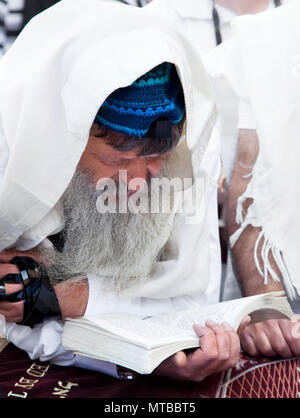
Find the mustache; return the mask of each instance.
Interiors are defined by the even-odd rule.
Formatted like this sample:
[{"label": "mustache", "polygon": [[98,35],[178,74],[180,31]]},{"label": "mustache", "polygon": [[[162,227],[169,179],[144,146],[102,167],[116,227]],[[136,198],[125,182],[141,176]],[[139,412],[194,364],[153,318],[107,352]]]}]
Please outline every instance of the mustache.
[{"label": "mustache", "polygon": [[108,277],[113,288],[118,291],[136,285],[149,277],[154,266],[162,256],[164,247],[170,236],[172,227],[169,221],[169,215],[145,213],[101,213],[94,209],[99,193],[91,182],[87,173],[78,170],[67,189],[62,198],[65,216],[65,247],[62,253],[55,252],[51,262],[52,267],[49,273],[53,283],[74,278],[80,279],[90,274],[94,274],[104,277]]}]

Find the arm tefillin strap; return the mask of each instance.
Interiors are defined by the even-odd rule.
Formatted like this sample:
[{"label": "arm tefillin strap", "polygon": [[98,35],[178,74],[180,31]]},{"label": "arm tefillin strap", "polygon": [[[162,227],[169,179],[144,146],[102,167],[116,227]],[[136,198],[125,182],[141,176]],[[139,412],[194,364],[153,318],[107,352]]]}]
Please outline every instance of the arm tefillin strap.
[{"label": "arm tefillin strap", "polygon": [[[41,323],[48,316],[61,316],[61,314],[58,301],[54,290],[50,283],[49,277],[44,266],[38,263],[30,257],[14,257],[9,263],[18,266],[20,273],[16,274],[8,274],[0,280],[0,302],[6,301],[11,303],[24,301],[24,311],[23,320],[18,324],[27,325],[32,327],[36,324]],[[23,289],[10,294],[6,294],[5,283],[16,284],[22,284]]]}]

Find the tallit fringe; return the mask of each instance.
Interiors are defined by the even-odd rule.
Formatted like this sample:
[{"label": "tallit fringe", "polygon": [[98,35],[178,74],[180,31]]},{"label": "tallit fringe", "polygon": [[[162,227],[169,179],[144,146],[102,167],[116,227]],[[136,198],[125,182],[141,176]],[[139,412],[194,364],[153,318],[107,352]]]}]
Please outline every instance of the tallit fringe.
[{"label": "tallit fringe", "polygon": [[[288,297],[292,300],[296,299],[298,297],[298,293],[292,281],[289,273],[284,261],[284,258],[282,253],[266,235],[264,230],[262,230],[257,238],[254,249],[254,260],[259,273],[264,280],[264,284],[267,285],[269,280],[270,275],[274,282],[281,282],[282,279]],[[248,225],[251,224],[250,220],[244,219],[243,214],[243,204],[246,198],[243,194],[238,200],[236,215],[236,222],[241,225],[239,229],[229,237],[229,242],[230,246],[232,249]],[[269,260],[270,252],[271,252],[274,260],[280,272],[281,279],[276,273],[272,267]],[[263,266],[260,265],[258,254],[259,249],[259,245],[262,239],[264,239],[260,254],[262,260]]]},{"label": "tallit fringe", "polygon": [[230,247],[233,248],[236,243],[244,231],[244,230],[248,225],[248,223],[243,223],[240,228],[236,231],[235,232],[235,233],[230,236],[229,241]]},{"label": "tallit fringe", "polygon": [[235,233],[231,235],[229,239],[229,243],[231,248],[235,245],[236,242],[249,224],[249,222],[244,221],[243,209],[243,205],[246,199],[246,195],[244,194],[238,198],[236,212],[236,220],[235,218],[236,223],[241,225],[241,226]]},{"label": "tallit fringe", "polygon": [[[281,280],[271,266],[269,259],[270,252],[271,250],[274,257],[275,252],[278,259],[278,253],[275,249],[275,247],[269,239],[265,236],[264,231],[261,231],[256,241],[254,251],[254,257],[256,266],[260,274],[264,279],[264,284],[267,285],[268,283],[268,275],[270,275],[275,282],[280,282]],[[260,254],[262,259],[263,265],[263,271],[260,265],[258,257],[258,249],[260,242],[264,237],[264,240]],[[277,259],[276,262],[277,264]]]},{"label": "tallit fringe", "polygon": [[247,196],[243,195],[238,198],[236,213],[236,223],[239,224],[243,224],[244,222],[243,209],[243,205],[246,199],[246,197]]}]

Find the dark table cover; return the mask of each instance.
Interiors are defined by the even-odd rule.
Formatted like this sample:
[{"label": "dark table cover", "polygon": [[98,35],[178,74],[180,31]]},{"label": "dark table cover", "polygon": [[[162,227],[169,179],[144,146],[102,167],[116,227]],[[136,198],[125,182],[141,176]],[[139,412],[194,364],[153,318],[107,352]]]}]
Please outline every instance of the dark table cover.
[{"label": "dark table cover", "polygon": [[154,376],[141,376],[132,381],[122,381],[103,374],[74,367],[60,367],[51,364],[30,359],[26,353],[9,343],[0,354],[0,398],[117,398],[164,398],[168,399],[223,398],[298,398],[300,390],[300,359],[282,360],[258,359],[242,356],[238,365],[227,372],[214,375],[199,383],[180,381]]}]

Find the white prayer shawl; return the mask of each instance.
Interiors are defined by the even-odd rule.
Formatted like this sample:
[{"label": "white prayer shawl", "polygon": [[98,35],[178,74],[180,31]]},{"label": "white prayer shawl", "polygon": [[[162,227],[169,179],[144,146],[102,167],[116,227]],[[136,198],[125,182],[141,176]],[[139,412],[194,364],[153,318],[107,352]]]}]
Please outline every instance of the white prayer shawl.
[{"label": "white prayer shawl", "polygon": [[[33,19],[24,30],[0,63],[0,230],[0,250],[14,246],[21,250],[27,250],[42,242],[48,236],[62,229],[63,219],[58,202],[71,179],[87,142],[91,125],[99,108],[109,94],[118,88],[128,86],[140,76],[162,62],[169,61],[176,65],[184,90],[187,120],[186,129],[186,141],[191,159],[194,178],[200,177],[200,164],[210,138],[215,119],[215,105],[211,85],[197,53],[181,36],[169,28],[148,10],[96,0],[64,0]],[[214,186],[209,178],[205,178],[205,184],[201,190],[202,196],[201,203],[194,213],[198,218],[197,227],[187,224],[184,215],[180,215],[177,241],[178,257],[160,264],[150,284],[125,295],[129,297],[144,297],[163,298],[186,294],[196,295],[205,292],[209,283],[208,263],[209,255],[208,237],[209,233],[206,217],[209,190]],[[188,236],[189,246],[184,243]]]},{"label": "white prayer shawl", "polygon": [[[255,16],[245,16],[237,19],[234,23],[234,28],[237,45],[237,52],[231,64],[237,72],[241,71],[244,76],[243,84],[251,106],[256,123],[259,140],[259,154],[252,172],[252,178],[246,191],[239,199],[236,216],[236,221],[241,227],[231,238],[231,245],[234,245],[248,224],[261,228],[261,232],[257,240],[254,252],[256,264],[266,284],[270,275],[277,282],[279,278],[269,263],[269,254],[273,255],[281,274],[288,294],[292,299],[300,295],[300,215],[300,190],[299,186],[300,174],[300,29],[299,21],[300,4],[297,0],[277,9]],[[247,214],[243,216],[242,203],[248,198],[253,199],[253,204],[249,207]],[[261,253],[263,264],[259,264],[258,249],[259,243],[263,242]]]}]

